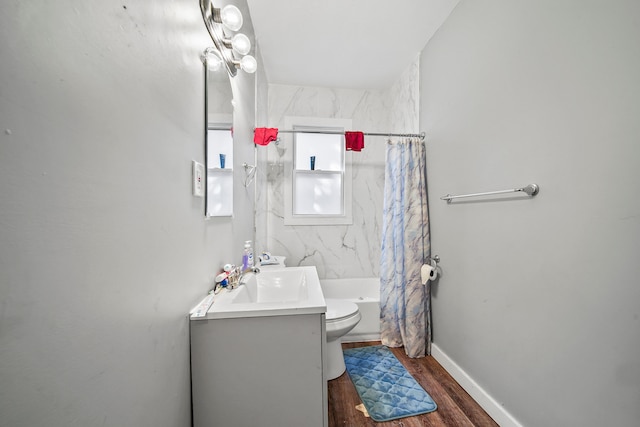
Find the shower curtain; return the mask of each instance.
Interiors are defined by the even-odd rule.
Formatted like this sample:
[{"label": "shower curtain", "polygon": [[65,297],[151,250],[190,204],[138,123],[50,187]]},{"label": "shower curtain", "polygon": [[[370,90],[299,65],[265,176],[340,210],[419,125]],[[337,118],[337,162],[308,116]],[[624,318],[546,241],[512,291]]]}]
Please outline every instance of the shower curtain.
[{"label": "shower curtain", "polygon": [[430,354],[431,344],[430,281],[426,285],[422,285],[420,271],[423,263],[428,263],[430,256],[430,248],[426,183],[426,156],[424,142],[418,138],[407,138],[400,141],[387,141],[386,157],[381,263],[380,275],[381,293],[381,343],[390,347],[404,346],[406,354],[410,357],[420,357]]}]

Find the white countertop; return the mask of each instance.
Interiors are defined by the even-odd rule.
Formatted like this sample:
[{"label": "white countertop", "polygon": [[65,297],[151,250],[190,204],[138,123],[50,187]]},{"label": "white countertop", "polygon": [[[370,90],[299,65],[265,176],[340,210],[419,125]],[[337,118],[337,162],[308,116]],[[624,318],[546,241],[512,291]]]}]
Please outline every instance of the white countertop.
[{"label": "white countertop", "polygon": [[[195,321],[201,320],[274,316],[317,314],[326,313],[326,303],[322,291],[315,266],[307,266],[303,267],[287,267],[279,269],[269,269],[248,278],[254,282],[241,285],[232,290],[225,289],[213,297],[213,302],[204,316],[197,317],[193,315],[202,304],[202,302],[192,310],[190,318]],[[263,279],[272,278],[278,275],[278,271],[287,271],[282,276],[283,281],[297,275],[291,273],[300,271],[304,277],[303,292],[299,298],[285,298],[279,301],[277,297],[264,299],[258,298],[258,302],[250,302],[248,295],[256,292],[256,281]],[[282,294],[281,286],[276,284],[274,288],[276,293]]]}]

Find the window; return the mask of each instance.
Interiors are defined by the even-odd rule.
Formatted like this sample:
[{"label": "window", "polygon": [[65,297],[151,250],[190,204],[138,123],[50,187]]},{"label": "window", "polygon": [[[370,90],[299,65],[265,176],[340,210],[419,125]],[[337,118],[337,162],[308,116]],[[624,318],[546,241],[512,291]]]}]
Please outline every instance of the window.
[{"label": "window", "polygon": [[285,165],[285,225],[335,225],[352,223],[351,172],[351,153],[344,150],[344,131],[351,128],[351,121],[342,119],[326,119],[289,117],[284,120],[287,129],[306,131],[328,131],[336,133],[302,133],[287,134],[286,143],[292,150],[287,150]]}]

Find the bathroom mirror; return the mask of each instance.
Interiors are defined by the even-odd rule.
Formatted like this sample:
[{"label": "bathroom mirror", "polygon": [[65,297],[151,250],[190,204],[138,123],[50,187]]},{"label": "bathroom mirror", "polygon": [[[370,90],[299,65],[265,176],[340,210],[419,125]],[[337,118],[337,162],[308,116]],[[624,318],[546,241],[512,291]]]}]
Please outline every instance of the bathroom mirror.
[{"label": "bathroom mirror", "polygon": [[205,217],[232,216],[233,212],[233,132],[232,128],[233,118],[233,100],[232,89],[229,74],[222,64],[207,67],[207,63],[205,60],[205,83],[206,93],[205,110],[207,126],[205,148],[206,185],[205,202]]}]

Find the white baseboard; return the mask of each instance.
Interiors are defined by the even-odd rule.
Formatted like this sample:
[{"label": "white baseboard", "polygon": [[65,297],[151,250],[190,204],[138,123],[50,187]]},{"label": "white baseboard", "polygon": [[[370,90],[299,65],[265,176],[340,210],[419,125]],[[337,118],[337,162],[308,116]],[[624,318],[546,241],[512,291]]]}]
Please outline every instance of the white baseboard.
[{"label": "white baseboard", "polygon": [[431,355],[489,415],[502,427],[524,427],[511,414],[481,387],[458,365],[434,343],[431,349]]},{"label": "white baseboard", "polygon": [[380,341],[381,337],[380,333],[373,333],[351,334],[350,333],[342,337],[341,342],[344,343],[361,342]]}]

